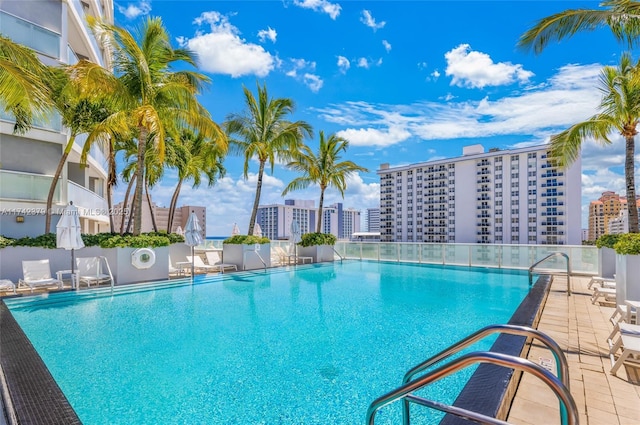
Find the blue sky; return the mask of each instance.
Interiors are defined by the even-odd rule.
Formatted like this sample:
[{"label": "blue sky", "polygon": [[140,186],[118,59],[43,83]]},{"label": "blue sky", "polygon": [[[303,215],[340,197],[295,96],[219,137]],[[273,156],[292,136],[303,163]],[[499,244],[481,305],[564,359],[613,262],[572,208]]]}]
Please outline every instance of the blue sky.
[{"label": "blue sky", "polygon": [[[176,46],[185,46],[198,53],[200,70],[210,76],[213,82],[199,98],[217,122],[244,109],[243,85],[254,91],[257,83],[266,83],[271,97],[291,97],[296,103],[294,120],[305,120],[313,126],[316,137],[306,143],[315,148],[319,129],[345,137],[351,144],[343,157],[371,170],[351,177],[344,201],[334,188],[327,191],[324,205],[336,202],[361,210],[379,205],[379,179],[376,172],[382,162],[399,165],[461,155],[463,146],[474,144],[504,149],[548,142],[549,136],[593,115],[599,103],[598,75],[602,65],[616,65],[623,49],[606,29],[585,33],[549,46],[540,56],[515,48],[520,35],[541,18],[571,8],[597,8],[597,1],[362,1],[298,0],[268,1],[148,1],[114,2],[117,25],[133,29],[147,16],[161,16]],[[255,190],[257,162],[251,162],[249,180],[242,179],[242,158],[229,156],[224,162],[228,174],[213,187],[183,188],[179,203],[207,206],[207,235],[229,235],[234,221],[246,233]],[[624,194],[623,160],[625,143],[616,135],[611,146],[604,148],[591,141],[584,144],[582,163],[583,228],[587,226],[586,213],[588,202],[607,189]],[[281,191],[296,175],[279,165],[265,176],[261,204],[282,203]],[[152,190],[154,202],[167,207],[176,182],[175,171],[167,170],[164,180]],[[319,200],[318,186],[286,197]],[[122,199],[126,185],[120,184],[114,199]]]}]

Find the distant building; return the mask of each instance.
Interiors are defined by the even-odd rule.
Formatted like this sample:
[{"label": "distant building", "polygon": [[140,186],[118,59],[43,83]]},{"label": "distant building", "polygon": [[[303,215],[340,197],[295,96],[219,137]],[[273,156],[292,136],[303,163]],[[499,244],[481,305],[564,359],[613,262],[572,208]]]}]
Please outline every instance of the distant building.
[{"label": "distant building", "polygon": [[380,229],[382,242],[494,243],[503,244],[581,244],[581,163],[579,159],[567,168],[561,168],[549,157],[546,145],[507,150],[492,149],[486,152],[480,144],[463,148],[463,156],[394,167],[383,163],[377,172],[380,177]]},{"label": "distant building", "polygon": [[[621,196],[612,191],[605,191],[598,200],[590,202],[589,209],[589,229],[588,240],[593,241],[597,240],[601,235],[612,233],[628,233],[628,227],[627,200],[625,196]],[[640,200],[636,200],[636,205],[640,208]]]},{"label": "distant building", "polygon": [[[145,198],[142,204],[142,221],[141,232],[149,232],[154,231],[153,222],[151,212],[152,210],[156,223],[157,229],[161,231],[167,230],[169,215],[169,208],[162,207],[158,207],[155,203],[151,203],[151,210],[149,204]],[[173,222],[171,232],[175,233],[180,230],[184,231],[190,212],[194,211],[202,230],[201,237],[206,238],[206,207],[200,206],[191,206],[187,205],[185,206],[177,207],[175,213]],[[122,215],[114,215],[114,222],[116,231],[119,231],[123,219]],[[128,226],[131,220],[130,230],[133,230],[133,220],[135,215],[131,216],[127,215],[125,218],[125,226]],[[122,211],[123,207],[123,203],[119,203],[113,209],[117,211]],[[130,207],[126,211],[131,211]]]},{"label": "distant building", "polygon": [[380,233],[380,208],[367,208],[367,232],[374,232]]},{"label": "distant building", "polygon": [[[292,221],[298,221],[302,234],[316,232],[317,218],[318,211],[313,200],[285,200],[285,204],[272,204],[259,206],[256,220],[262,230],[263,235],[273,240],[289,240],[291,235],[290,230]],[[339,239],[349,239],[352,233],[360,230],[360,211],[351,208],[343,209],[343,205],[339,203],[323,207],[322,232],[334,234]]]},{"label": "distant building", "polygon": [[588,241],[588,229],[582,229],[582,241]]}]

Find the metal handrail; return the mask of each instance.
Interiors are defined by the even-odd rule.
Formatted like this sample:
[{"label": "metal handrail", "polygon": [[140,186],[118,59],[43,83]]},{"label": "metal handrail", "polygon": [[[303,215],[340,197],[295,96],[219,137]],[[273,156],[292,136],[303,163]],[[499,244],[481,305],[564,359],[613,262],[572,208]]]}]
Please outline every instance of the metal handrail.
[{"label": "metal handrail", "polygon": [[567,268],[566,272],[567,278],[567,295],[570,296],[571,294],[570,276],[571,276],[570,260],[568,255],[562,252],[556,251],[552,252],[546,256],[529,267],[528,273],[529,283],[530,287],[533,283],[532,277],[533,273],[533,269],[538,265],[550,258],[560,255],[566,259],[567,263]]},{"label": "metal handrail", "polygon": [[246,253],[247,253],[251,252],[256,254],[259,259],[262,263],[264,267],[265,273],[267,272],[267,266],[265,261],[264,260],[256,250],[245,250],[243,253],[243,270],[246,270]]},{"label": "metal handrail", "polygon": [[343,258],[341,254],[335,249],[336,248],[332,246],[332,248],[334,252],[340,259],[341,263],[343,262]]},{"label": "metal handrail", "polygon": [[[560,346],[551,338],[539,330],[524,326],[504,324],[488,325],[438,353],[425,361],[410,369],[403,377],[403,385],[408,383],[418,374],[424,371],[431,366],[471,345],[487,336],[497,333],[502,333],[530,337],[538,340],[547,346],[552,353],[556,363],[556,371],[558,378],[568,390],[570,386],[568,362]],[[405,400],[403,408],[403,424],[409,424],[409,403]]]},{"label": "metal handrail", "polygon": [[566,386],[553,374],[540,366],[526,359],[501,353],[485,352],[475,352],[460,357],[438,368],[415,380],[405,384],[373,401],[369,407],[367,413],[366,424],[374,425],[376,412],[381,408],[395,401],[402,399],[481,423],[503,425],[507,422],[462,408],[452,406],[415,396],[411,393],[431,383],[439,380],[473,364],[480,363],[489,363],[520,370],[531,373],[549,386],[565,408],[567,425],[578,424],[578,413],[576,404]]},{"label": "metal handrail", "polygon": [[104,256],[100,256],[101,259],[104,260],[110,278],[111,286],[111,293],[113,293],[115,282],[114,278],[109,265],[107,258]]}]

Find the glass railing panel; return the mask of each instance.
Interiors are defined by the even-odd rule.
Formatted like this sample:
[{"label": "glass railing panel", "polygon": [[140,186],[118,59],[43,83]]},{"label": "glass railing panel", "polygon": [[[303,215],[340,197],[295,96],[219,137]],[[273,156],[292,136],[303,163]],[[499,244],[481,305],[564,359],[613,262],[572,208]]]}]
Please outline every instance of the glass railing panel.
[{"label": "glass railing panel", "polygon": [[[40,118],[36,117],[32,120],[31,127],[33,128],[54,131],[58,133],[62,131],[62,120],[60,114],[55,111],[50,111],[46,117]],[[0,109],[0,119],[14,123],[15,123],[15,117],[11,114],[3,110],[5,109]]]},{"label": "glass railing panel", "polygon": [[421,247],[421,262],[431,264],[443,264],[444,259],[443,256],[443,244],[423,244]]},{"label": "glass railing panel", "polygon": [[379,256],[379,248],[380,248],[379,244],[375,243],[361,243],[361,245],[362,259],[375,260],[377,260]]},{"label": "glass railing panel", "polygon": [[2,28],[2,33],[10,38],[15,42],[29,47],[45,55],[60,59],[60,35],[56,33],[7,13],[0,12],[0,28]]},{"label": "glass railing panel", "polygon": [[74,65],[78,63],[79,62],[79,58],[78,57],[71,47],[72,46],[67,45],[67,63],[70,65]]},{"label": "glass railing panel", "polygon": [[380,261],[398,261],[399,254],[398,250],[399,244],[395,243],[380,243]]},{"label": "glass railing panel", "polygon": [[[24,200],[33,201],[46,202],[53,177],[47,176],[1,170],[0,173],[0,199],[7,199]],[[53,203],[60,203],[60,185],[58,184],[54,193]]]},{"label": "glass railing panel", "polygon": [[420,248],[419,244],[409,243],[403,243],[399,245],[399,261],[406,262],[420,262]]},{"label": "glass railing panel", "polygon": [[470,249],[469,245],[461,244],[447,244],[444,249],[445,253],[445,264],[456,265],[469,265],[470,261],[469,254],[470,256]]},{"label": "glass railing panel", "polygon": [[471,265],[474,266],[499,267],[501,263],[500,262],[500,254],[498,245],[479,244],[477,245],[471,246]]},{"label": "glass railing panel", "polygon": [[[339,251],[342,256],[346,258],[355,258],[359,259],[360,257],[360,244],[356,243],[349,243],[351,244],[346,244],[345,243],[343,251]],[[341,253],[344,252],[344,255]]]},{"label": "glass railing panel", "polygon": [[502,267],[511,268],[527,268],[536,261],[531,259],[530,246],[524,245],[502,245],[501,260]]},{"label": "glass railing panel", "polygon": [[73,182],[68,182],[68,200],[73,202],[78,208],[87,210],[84,215],[107,215],[108,205],[106,200],[90,190]]}]

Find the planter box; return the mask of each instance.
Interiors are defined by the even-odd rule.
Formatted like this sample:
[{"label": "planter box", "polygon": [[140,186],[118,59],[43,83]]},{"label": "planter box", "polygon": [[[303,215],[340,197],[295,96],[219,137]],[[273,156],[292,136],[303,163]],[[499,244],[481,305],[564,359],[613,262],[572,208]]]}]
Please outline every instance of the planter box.
[{"label": "planter box", "polygon": [[237,266],[239,271],[244,270],[264,269],[265,267],[271,267],[270,250],[270,243],[257,245],[260,249],[256,250],[256,245],[227,244],[223,244],[223,262],[226,264],[233,264]]},{"label": "planter box", "polygon": [[169,262],[168,264],[169,251],[169,247],[159,247],[155,248],[151,248],[155,254],[155,263],[149,269],[139,269],[133,266],[132,261],[132,253],[139,248],[120,248],[102,249],[103,254],[107,259],[117,285],[149,281],[164,280],[168,280]]},{"label": "planter box", "polygon": [[297,246],[297,250],[298,256],[303,257],[312,257],[314,262],[327,262],[334,261],[334,255],[333,246],[329,245],[318,245],[314,246],[305,247]]},{"label": "planter box", "polygon": [[616,254],[616,304],[624,304],[625,300],[640,300],[640,255],[624,255]]},{"label": "planter box", "polygon": [[598,265],[599,275],[606,278],[612,278],[616,273],[616,254],[614,249],[606,247],[598,249]]}]

